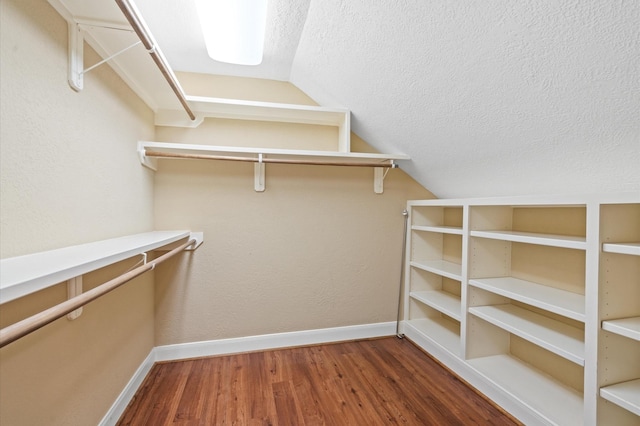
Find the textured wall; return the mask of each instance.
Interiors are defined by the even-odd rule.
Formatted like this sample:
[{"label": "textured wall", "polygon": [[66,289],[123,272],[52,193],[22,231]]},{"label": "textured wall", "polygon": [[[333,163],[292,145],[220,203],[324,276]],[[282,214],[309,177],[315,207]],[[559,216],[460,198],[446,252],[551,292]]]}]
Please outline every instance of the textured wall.
[{"label": "textured wall", "polygon": [[[194,255],[160,266],[156,274],[156,345],[390,321],[395,320],[399,281],[403,223],[402,211],[408,198],[429,198],[431,194],[399,170],[391,170],[385,181],[384,195],[373,193],[373,173],[372,169],[281,165],[266,165],[266,192],[256,193],[253,188],[253,164],[198,161],[163,161],[156,175],[155,208],[157,229],[185,228],[205,231],[205,242]],[[240,145],[254,144],[254,135],[245,134],[246,122],[236,121],[234,138],[227,137],[233,128],[232,120],[214,120],[194,130],[158,127],[156,139],[188,143],[215,141],[221,132],[229,143]],[[299,144],[323,143],[322,139],[336,134],[317,133],[311,125],[306,138],[302,135]],[[260,142],[267,146],[283,142],[273,133],[264,131]],[[280,87],[281,99],[290,98],[298,90],[289,84],[288,89]],[[272,123],[253,122],[251,127],[259,129],[262,124],[272,131]],[[353,145],[362,149],[368,148],[357,138]]]},{"label": "textured wall", "polygon": [[[84,92],[76,93],[67,84],[67,25],[44,0],[1,0],[0,7],[1,78],[0,183],[1,252],[3,258],[150,230],[153,225],[153,175],[140,166],[135,152],[137,139],[153,135],[152,113],[106,65],[86,75]],[[81,317],[73,322],[63,318],[0,350],[0,425],[96,425],[153,346],[153,275],[149,274],[86,306]],[[66,288],[63,284],[3,305],[0,309],[0,326],[7,325],[66,299]],[[136,259],[84,276],[85,290],[112,278],[132,266]],[[95,63],[99,58],[87,48],[86,64]]]},{"label": "textured wall", "polygon": [[536,1],[385,1],[381,2],[332,0],[312,2],[293,66],[291,81],[322,105],[341,105],[353,110],[353,131],[381,151],[405,152],[414,159],[406,171],[440,198],[455,197],[640,190],[640,24],[640,2],[634,0]]}]

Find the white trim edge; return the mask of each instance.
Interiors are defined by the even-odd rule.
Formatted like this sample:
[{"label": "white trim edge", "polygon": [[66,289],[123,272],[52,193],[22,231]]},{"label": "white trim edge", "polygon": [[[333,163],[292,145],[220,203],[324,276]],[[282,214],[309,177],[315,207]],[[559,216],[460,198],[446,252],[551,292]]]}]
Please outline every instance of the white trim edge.
[{"label": "white trim edge", "polygon": [[377,323],[280,333],[178,344],[154,347],[135,373],[101,421],[98,426],[108,426],[115,425],[147,375],[155,362],[176,360],[201,357],[292,347],[389,336],[395,335],[396,329],[396,322]]}]

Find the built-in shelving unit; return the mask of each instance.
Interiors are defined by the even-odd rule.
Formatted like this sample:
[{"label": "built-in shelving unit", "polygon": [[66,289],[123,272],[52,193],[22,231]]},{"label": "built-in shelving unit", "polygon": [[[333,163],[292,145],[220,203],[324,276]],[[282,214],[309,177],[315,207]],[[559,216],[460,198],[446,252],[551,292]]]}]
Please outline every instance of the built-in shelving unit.
[{"label": "built-in shelving unit", "polygon": [[527,424],[578,425],[639,425],[640,348],[640,194],[628,193],[602,196],[540,197],[408,201],[411,225],[408,230],[403,331],[405,335]]},{"label": "built-in shelving unit", "polygon": [[0,304],[5,303],[109,265],[134,256],[157,250],[183,239],[193,238],[197,241],[193,249],[201,244],[203,240],[203,234],[186,231],[155,231],[73,246],[0,260]]}]

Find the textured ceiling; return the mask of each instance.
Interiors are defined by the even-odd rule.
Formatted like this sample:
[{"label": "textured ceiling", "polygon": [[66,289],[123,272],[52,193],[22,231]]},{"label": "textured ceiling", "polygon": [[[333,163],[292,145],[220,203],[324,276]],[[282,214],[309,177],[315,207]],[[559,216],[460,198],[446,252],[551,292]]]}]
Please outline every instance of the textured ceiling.
[{"label": "textured ceiling", "polygon": [[270,0],[264,63],[258,66],[247,67],[216,63],[208,58],[191,1],[159,0],[135,0],[157,41],[175,70],[290,81],[322,105],[346,107],[352,111],[352,130],[381,152],[404,152],[413,160],[401,167],[438,197],[452,197],[604,192],[640,189],[640,2],[636,0],[469,0],[452,2],[448,0]]}]

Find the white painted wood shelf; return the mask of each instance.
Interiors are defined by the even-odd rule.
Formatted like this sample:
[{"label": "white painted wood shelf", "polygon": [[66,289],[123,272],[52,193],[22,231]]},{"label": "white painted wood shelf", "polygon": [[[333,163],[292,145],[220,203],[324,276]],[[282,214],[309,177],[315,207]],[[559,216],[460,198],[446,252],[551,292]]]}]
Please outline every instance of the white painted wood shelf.
[{"label": "white painted wood shelf", "polygon": [[410,338],[415,340],[418,336],[428,339],[431,343],[440,347],[454,356],[459,357],[460,349],[460,340],[459,327],[454,321],[439,317],[432,317],[428,318],[423,318],[411,319],[405,323],[404,333]]},{"label": "white painted wood shelf", "polygon": [[602,329],[608,331],[640,342],[640,317],[630,317],[632,318],[627,318],[612,320],[606,320],[602,322]]},{"label": "white painted wood shelf", "polygon": [[446,234],[458,235],[462,235],[462,227],[442,226],[433,226],[417,225],[413,225],[411,230],[426,232],[432,232]]},{"label": "white painted wood shelf", "polygon": [[586,239],[583,237],[568,236],[551,234],[541,234],[528,232],[508,231],[502,231],[477,230],[469,232],[471,236],[505,241],[540,245],[573,249],[586,250]]},{"label": "white painted wood shelf", "polygon": [[188,231],[154,231],[78,245],[0,260],[0,304],[5,303],[109,265],[131,257],[155,250],[191,236],[197,237],[198,245],[202,242],[202,233],[195,234]]},{"label": "white painted wood shelf", "polygon": [[433,308],[442,313],[458,321],[461,321],[461,302],[460,297],[444,291],[434,290],[429,291],[415,291],[410,293],[410,297]]},{"label": "white painted wood shelf", "polygon": [[427,261],[410,261],[410,266],[417,268],[458,281],[461,281],[462,277],[462,266],[455,263],[443,260],[431,260]]},{"label": "white painted wood shelf", "polygon": [[519,400],[540,416],[547,419],[548,424],[567,426],[581,426],[585,425],[583,415],[584,407],[582,394],[577,391],[558,382],[550,376],[535,369],[518,359],[509,355],[497,355],[472,359],[467,362],[489,381],[499,387],[507,394]]},{"label": "white painted wood shelf", "polygon": [[640,242],[636,243],[604,243],[602,248],[604,252],[613,253],[632,255],[636,256],[640,256]]},{"label": "white painted wood shelf", "polygon": [[637,416],[640,416],[640,379],[639,379],[629,381],[604,387],[600,389],[600,396],[605,399],[631,412]]},{"label": "white painted wood shelf", "polygon": [[542,309],[569,318],[582,322],[585,322],[585,299],[584,295],[558,289],[548,286],[512,277],[497,277],[493,278],[473,279],[469,280],[469,285]]},{"label": "white painted wood shelf", "polygon": [[470,313],[507,331],[533,343],[583,367],[585,360],[584,345],[584,332],[577,328],[511,304],[474,307],[469,308]]}]

